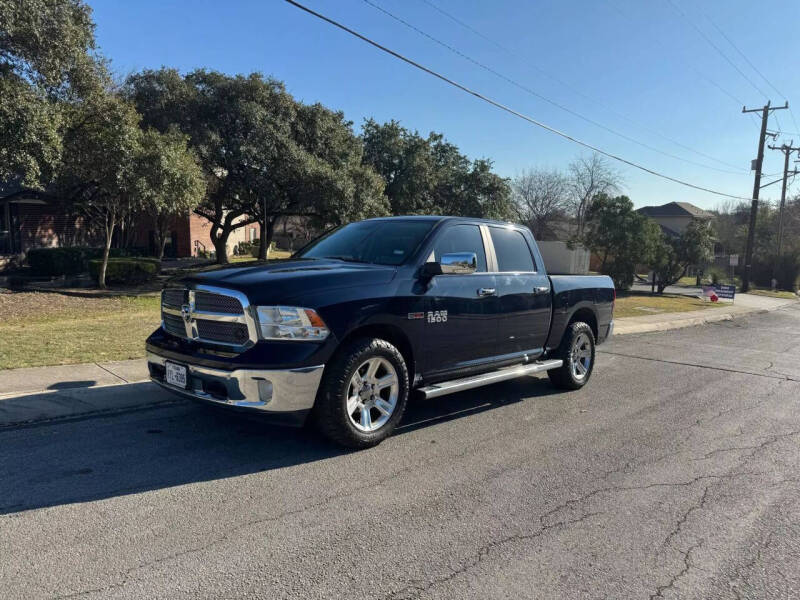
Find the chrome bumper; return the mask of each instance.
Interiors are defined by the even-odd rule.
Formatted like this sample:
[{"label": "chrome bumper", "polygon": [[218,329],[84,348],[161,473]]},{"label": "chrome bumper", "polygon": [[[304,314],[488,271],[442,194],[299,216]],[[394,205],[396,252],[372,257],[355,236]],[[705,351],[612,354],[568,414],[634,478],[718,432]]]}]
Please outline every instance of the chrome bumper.
[{"label": "chrome bumper", "polygon": [[[284,370],[269,370],[239,369],[230,371],[205,367],[165,358],[149,351],[147,357],[151,380],[173,393],[212,404],[234,408],[267,416],[278,422],[290,425],[302,425],[313,406],[324,368],[323,365]],[[187,367],[188,387],[184,389],[167,384],[164,380],[164,366],[167,360]]]}]

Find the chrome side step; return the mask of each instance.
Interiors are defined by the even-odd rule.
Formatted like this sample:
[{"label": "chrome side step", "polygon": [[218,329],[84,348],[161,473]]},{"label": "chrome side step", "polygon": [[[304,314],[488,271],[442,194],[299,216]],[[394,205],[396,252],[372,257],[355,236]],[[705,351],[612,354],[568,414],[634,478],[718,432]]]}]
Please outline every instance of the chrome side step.
[{"label": "chrome side step", "polygon": [[543,361],[509,367],[483,374],[439,383],[423,387],[418,390],[428,399],[483,386],[561,367],[564,361],[558,359],[552,359]]}]

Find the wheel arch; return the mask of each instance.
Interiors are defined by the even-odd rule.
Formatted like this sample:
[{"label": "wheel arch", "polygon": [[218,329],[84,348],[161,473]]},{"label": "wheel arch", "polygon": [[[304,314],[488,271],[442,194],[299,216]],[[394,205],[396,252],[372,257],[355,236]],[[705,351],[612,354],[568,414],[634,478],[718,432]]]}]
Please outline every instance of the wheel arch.
[{"label": "wheel arch", "polygon": [[566,333],[568,326],[577,321],[581,321],[587,323],[591,329],[595,340],[597,340],[598,334],[598,328],[597,317],[594,311],[588,307],[583,307],[578,309],[571,315],[564,332],[562,335],[562,339]]},{"label": "wheel arch", "polygon": [[403,357],[408,371],[409,381],[409,386],[413,386],[414,379],[416,371],[415,356],[411,342],[406,333],[398,326],[386,323],[373,323],[360,326],[349,332],[340,342],[340,348],[344,347],[357,339],[364,338],[377,338],[385,340],[397,348]]}]

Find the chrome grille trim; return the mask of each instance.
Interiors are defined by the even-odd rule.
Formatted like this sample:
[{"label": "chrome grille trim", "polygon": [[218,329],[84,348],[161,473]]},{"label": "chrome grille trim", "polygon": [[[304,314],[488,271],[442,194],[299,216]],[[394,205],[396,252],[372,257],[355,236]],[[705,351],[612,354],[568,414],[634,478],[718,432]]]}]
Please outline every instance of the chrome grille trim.
[{"label": "chrome grille trim", "polygon": [[[243,351],[257,343],[258,337],[255,310],[250,304],[245,294],[235,290],[204,285],[191,285],[187,288],[166,288],[162,294],[162,328],[172,335],[199,342],[228,347],[236,351]],[[198,295],[202,295],[201,306],[221,308],[221,311],[199,310],[196,300]],[[184,303],[178,307],[170,303],[183,293]],[[244,340],[238,340],[244,329],[247,333]],[[237,313],[229,312],[236,304],[239,306]],[[201,326],[206,337],[200,335]],[[177,330],[179,318],[181,329]],[[215,299],[211,297],[219,295],[220,299]]]}]

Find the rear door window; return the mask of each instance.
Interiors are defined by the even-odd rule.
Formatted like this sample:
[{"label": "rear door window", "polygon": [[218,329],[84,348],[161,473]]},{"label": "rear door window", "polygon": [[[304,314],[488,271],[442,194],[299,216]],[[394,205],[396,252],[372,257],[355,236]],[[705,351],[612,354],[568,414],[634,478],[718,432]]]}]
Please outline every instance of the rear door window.
[{"label": "rear door window", "polygon": [[517,230],[509,228],[489,227],[500,272],[535,272],[535,267],[529,246],[523,235]]}]

